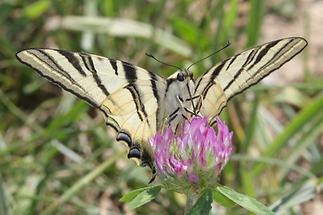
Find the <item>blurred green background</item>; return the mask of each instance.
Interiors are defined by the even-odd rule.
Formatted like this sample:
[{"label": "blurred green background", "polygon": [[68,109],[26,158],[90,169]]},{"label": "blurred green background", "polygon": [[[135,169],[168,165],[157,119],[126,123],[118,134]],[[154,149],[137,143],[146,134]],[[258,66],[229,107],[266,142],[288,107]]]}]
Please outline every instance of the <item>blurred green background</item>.
[{"label": "blurred green background", "polygon": [[[267,1],[254,0],[246,1],[240,0],[160,1],[156,0],[136,1],[123,1],[93,0],[89,1],[11,0],[1,0],[0,7],[0,215],[23,214],[183,214],[184,196],[163,191],[154,201],[131,212],[124,203],[119,202],[120,197],[131,190],[146,186],[150,176],[148,169],[136,167],[134,163],[126,158],[126,147],[114,141],[114,132],[104,126],[103,117],[87,104],[46,81],[16,60],[15,54],[18,50],[29,47],[43,47],[58,48],[73,51],[84,51],[127,61],[152,70],[161,75],[166,76],[174,72],[173,68],[163,66],[145,56],[146,51],[167,62],[182,67],[205,56],[231,42],[230,47],[197,65],[192,69],[196,77],[212,65],[248,47],[264,42],[290,36],[302,36],[308,40],[309,46],[297,57],[259,84],[233,99],[221,115],[234,131],[234,156],[221,175],[219,182],[257,199],[277,212],[285,214],[319,214],[323,209],[321,190],[322,186],[323,108],[322,52],[323,48],[321,23],[323,6],[322,1],[271,0]],[[229,208],[214,204],[212,214],[249,214],[245,210],[237,206]]]}]

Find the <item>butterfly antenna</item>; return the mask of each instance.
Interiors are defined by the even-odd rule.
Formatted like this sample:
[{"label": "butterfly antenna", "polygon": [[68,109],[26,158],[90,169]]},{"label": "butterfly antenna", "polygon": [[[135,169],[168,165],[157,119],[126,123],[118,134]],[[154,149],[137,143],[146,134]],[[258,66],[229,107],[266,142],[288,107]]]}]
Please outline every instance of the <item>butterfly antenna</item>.
[{"label": "butterfly antenna", "polygon": [[145,53],[145,55],[152,58],[158,62],[165,65],[176,68],[180,70],[182,70],[182,69],[174,65],[169,64],[159,60],[155,57],[152,55],[148,53]]},{"label": "butterfly antenna", "polygon": [[[186,70],[189,71],[190,67],[194,66],[193,65],[198,63],[210,57],[223,50],[229,46],[230,46],[230,42],[228,41],[226,45],[220,49],[218,50],[217,50],[209,55],[191,64]],[[189,94],[192,105],[193,110],[193,114],[196,115],[197,115],[195,106],[194,104],[192,95],[188,84],[187,87]]]},{"label": "butterfly antenna", "polygon": [[214,55],[223,50],[232,44],[228,41],[226,45],[220,49],[218,50],[217,50],[209,55],[191,64],[186,70],[189,70],[189,68],[198,63]]}]

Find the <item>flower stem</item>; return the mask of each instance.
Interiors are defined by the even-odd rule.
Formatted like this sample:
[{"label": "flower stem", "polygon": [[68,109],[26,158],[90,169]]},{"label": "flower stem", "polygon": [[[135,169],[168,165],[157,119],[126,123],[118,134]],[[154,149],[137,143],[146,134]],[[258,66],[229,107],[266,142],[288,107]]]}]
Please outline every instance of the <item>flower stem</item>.
[{"label": "flower stem", "polygon": [[189,193],[187,193],[186,196],[187,197],[186,204],[184,210],[184,214],[187,214],[196,202],[198,198],[198,197],[195,193],[191,192]]}]

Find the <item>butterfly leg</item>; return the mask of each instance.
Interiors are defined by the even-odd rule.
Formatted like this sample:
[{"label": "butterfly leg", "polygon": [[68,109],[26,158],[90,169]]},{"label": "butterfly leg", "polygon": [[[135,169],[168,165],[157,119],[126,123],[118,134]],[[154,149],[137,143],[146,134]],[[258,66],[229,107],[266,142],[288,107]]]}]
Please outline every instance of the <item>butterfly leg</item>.
[{"label": "butterfly leg", "polygon": [[177,99],[179,103],[179,105],[183,111],[182,110],[182,116],[184,117],[182,118],[188,119],[189,117],[184,114],[183,113],[187,112],[189,114],[192,116],[198,116],[198,115],[195,111],[194,107],[193,105],[193,110],[192,110],[185,106],[185,102],[191,100],[193,103],[193,97],[191,97],[187,99],[184,101],[182,97],[178,96],[177,95]]},{"label": "butterfly leg", "polygon": [[183,111],[184,109],[183,100],[181,96],[176,96],[176,98],[178,105],[177,105],[178,107],[171,113],[165,118],[166,124],[168,124],[169,127],[176,118],[177,118],[180,113],[179,112],[183,113],[185,111]]},{"label": "butterfly leg", "polygon": [[[194,115],[196,115],[196,110],[193,99],[191,91],[188,82],[186,85],[188,91],[189,97],[190,102],[191,100],[191,104],[193,109]],[[187,99],[186,100],[187,102]]]},{"label": "butterfly leg", "polygon": [[[187,120],[192,116],[199,116],[199,115],[189,108],[185,106],[185,102],[190,101],[188,100],[193,100],[194,98],[187,99],[185,100],[180,96],[176,96],[176,99],[178,103],[178,108],[177,108],[170,114],[165,118],[166,124],[168,124],[170,126],[176,118],[180,115],[181,115],[181,117]],[[197,98],[196,96],[195,98]]]},{"label": "butterfly leg", "polygon": [[179,107],[174,111],[170,114],[170,115],[166,117],[166,121],[168,125],[170,125],[172,121],[176,118],[180,109],[180,107]]}]

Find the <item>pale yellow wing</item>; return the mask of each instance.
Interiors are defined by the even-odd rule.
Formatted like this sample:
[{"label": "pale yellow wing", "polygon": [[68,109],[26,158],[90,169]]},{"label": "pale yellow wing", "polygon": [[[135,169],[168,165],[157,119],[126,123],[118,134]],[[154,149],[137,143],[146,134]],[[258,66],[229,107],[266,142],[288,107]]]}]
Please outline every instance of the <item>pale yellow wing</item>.
[{"label": "pale yellow wing", "polygon": [[85,53],[75,53],[61,50],[47,49],[27,49],[17,53],[17,58],[23,63],[36,70],[40,75],[98,108],[102,111],[106,119],[106,124],[114,128],[117,132],[117,140],[126,142],[129,148],[128,158],[137,158],[142,161],[143,165],[147,164],[151,165],[150,148],[147,144],[147,139],[155,134],[159,126],[158,114],[163,111],[162,107],[166,81],[162,78],[153,73],[128,63]]},{"label": "pale yellow wing", "polygon": [[209,69],[204,75],[197,79],[194,95],[197,99],[195,99],[195,107],[200,114],[213,118],[220,113],[223,108],[232,97],[255,84],[290,60],[299,53],[306,47],[307,43],[305,39],[298,37],[292,37],[274,41],[261,45],[240,53],[232,57],[225,60]]}]

